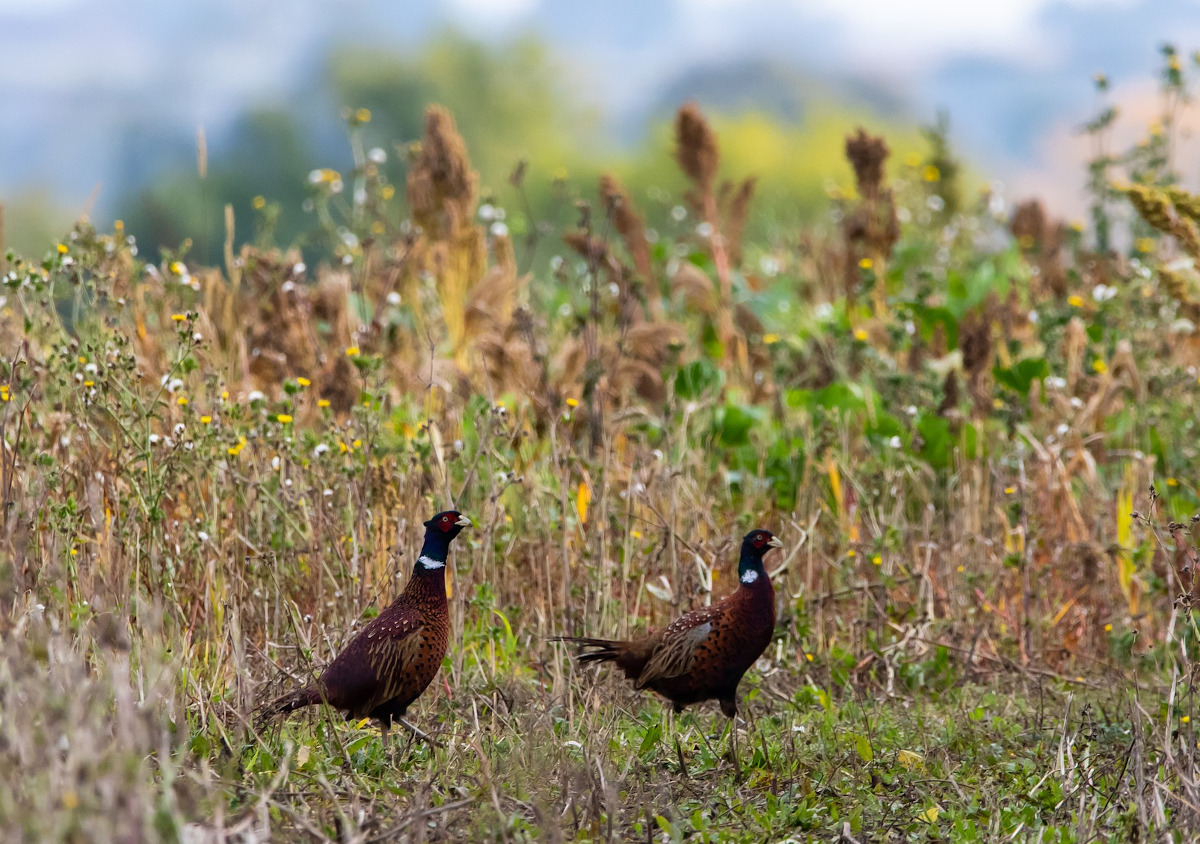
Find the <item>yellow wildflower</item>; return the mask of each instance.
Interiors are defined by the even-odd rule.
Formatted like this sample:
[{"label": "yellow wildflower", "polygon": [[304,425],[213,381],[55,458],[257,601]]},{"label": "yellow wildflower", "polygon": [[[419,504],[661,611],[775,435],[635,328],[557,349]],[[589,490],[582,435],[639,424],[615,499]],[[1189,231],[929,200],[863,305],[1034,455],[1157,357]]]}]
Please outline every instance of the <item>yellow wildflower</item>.
[{"label": "yellow wildflower", "polygon": [[296,379],[297,384],[301,387],[307,387],[311,385],[311,380],[305,377],[301,376]]},{"label": "yellow wildflower", "polygon": [[256,210],[262,210],[266,205],[266,201],[265,197],[258,195],[253,198],[252,203],[252,207]]},{"label": "yellow wildflower", "polygon": [[327,408],[331,405],[330,400],[326,399],[319,399],[317,403],[319,408]]},{"label": "yellow wildflower", "polygon": [[64,243],[60,243],[56,246],[58,254],[65,254],[70,250]]},{"label": "yellow wildflower", "polygon": [[854,331],[853,335],[855,339],[861,342],[866,342],[868,338],[867,332],[863,329],[859,328]]},{"label": "yellow wildflower", "polygon": [[173,321],[179,323],[184,322],[187,318],[185,314],[177,313],[171,316]]},{"label": "yellow wildflower", "polygon": [[572,398],[567,398],[566,401],[567,406],[572,408],[577,407],[579,403],[578,399]]},{"label": "yellow wildflower", "polygon": [[184,396],[179,396],[176,401],[177,405],[182,406],[186,406],[188,403],[188,399]]},{"label": "yellow wildflower", "polygon": [[345,354],[352,357],[360,355],[360,351],[359,347],[355,346],[346,347]]},{"label": "yellow wildflower", "polygon": [[281,423],[286,424],[291,423],[293,419],[292,415],[288,414],[278,414],[276,418]]},{"label": "yellow wildflower", "polygon": [[1101,359],[1098,358],[1092,362],[1092,369],[1097,373],[1102,374],[1108,371],[1107,363]]},{"label": "yellow wildflower", "polygon": [[939,181],[941,175],[939,170],[934,164],[929,164],[924,167],[922,171],[922,178],[927,182],[935,182]]},{"label": "yellow wildflower", "polygon": [[873,267],[873,262],[871,258],[865,257],[860,260],[858,264],[861,269],[868,270]]},{"label": "yellow wildflower", "polygon": [[1138,238],[1135,245],[1138,252],[1143,253],[1149,253],[1154,251],[1155,245],[1155,239],[1148,237]]},{"label": "yellow wildflower", "polygon": [[211,423],[212,419],[211,415],[201,415],[200,420],[201,424],[207,425]]},{"label": "yellow wildflower", "polygon": [[371,118],[371,111],[366,108],[358,108],[355,112],[355,118],[358,123],[364,124],[370,122]]},{"label": "yellow wildflower", "polygon": [[763,343],[769,345],[780,342],[781,339],[781,335],[777,333],[768,333],[763,336]]},{"label": "yellow wildflower", "polygon": [[1078,308],[1083,307],[1084,301],[1080,295],[1076,294],[1069,296],[1067,301],[1070,306]]}]

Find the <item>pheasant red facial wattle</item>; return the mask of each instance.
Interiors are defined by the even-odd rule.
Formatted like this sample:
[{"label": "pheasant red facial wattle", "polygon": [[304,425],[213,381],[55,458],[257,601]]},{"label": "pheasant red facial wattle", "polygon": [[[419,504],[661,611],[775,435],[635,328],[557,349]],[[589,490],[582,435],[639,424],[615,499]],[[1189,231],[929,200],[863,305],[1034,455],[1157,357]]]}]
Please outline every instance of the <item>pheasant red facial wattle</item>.
[{"label": "pheasant red facial wattle", "polygon": [[744,536],[738,568],[739,588],[717,604],[685,614],[663,630],[633,641],[608,640],[588,637],[560,637],[556,640],[580,644],[585,650],[578,657],[578,662],[615,662],[637,689],[650,689],[670,701],[677,713],[690,704],[712,699],[719,701],[723,713],[732,719],[737,713],[736,694],[741,678],[763,652],[773,637],[776,616],[774,590],[763,564],[763,555],[782,544],[771,532],[759,528]]},{"label": "pheasant red facial wattle", "polygon": [[451,541],[472,522],[458,511],[444,511],[425,522],[426,532],[423,546],[405,590],[345,646],[314,683],[273,701],[266,709],[268,716],[326,702],[352,719],[367,717],[380,721],[385,739],[393,720],[402,720],[408,707],[422,694],[437,674],[447,650],[450,632],[445,577],[445,568]]}]

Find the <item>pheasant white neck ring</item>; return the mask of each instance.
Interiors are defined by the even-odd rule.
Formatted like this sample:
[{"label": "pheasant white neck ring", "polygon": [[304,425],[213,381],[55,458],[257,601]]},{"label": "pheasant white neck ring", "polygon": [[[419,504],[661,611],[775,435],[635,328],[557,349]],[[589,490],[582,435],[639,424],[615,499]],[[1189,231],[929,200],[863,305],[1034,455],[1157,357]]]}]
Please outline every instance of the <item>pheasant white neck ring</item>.
[{"label": "pheasant white neck ring", "polygon": [[423,554],[418,559],[418,564],[426,570],[433,570],[445,567],[445,561],[440,561]]},{"label": "pheasant white neck ring", "polygon": [[752,584],[759,578],[759,572],[753,569],[749,569],[740,575],[740,579],[743,584]]}]

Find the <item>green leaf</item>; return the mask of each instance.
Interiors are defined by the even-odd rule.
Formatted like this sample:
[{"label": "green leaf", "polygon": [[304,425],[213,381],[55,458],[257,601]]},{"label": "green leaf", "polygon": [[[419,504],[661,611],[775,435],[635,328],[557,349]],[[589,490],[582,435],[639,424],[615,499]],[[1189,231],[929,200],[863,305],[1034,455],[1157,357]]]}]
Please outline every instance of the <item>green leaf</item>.
[{"label": "green leaf", "polygon": [[1007,368],[997,366],[993,370],[993,374],[997,382],[1010,388],[1024,396],[1028,396],[1033,380],[1046,378],[1050,372],[1049,365],[1044,357],[1038,358],[1026,358]]},{"label": "green leaf", "polygon": [[864,762],[870,763],[873,759],[873,750],[870,742],[867,736],[863,735],[858,735],[855,741],[855,745],[858,755],[862,758]]},{"label": "green leaf", "polygon": [[646,756],[655,748],[662,735],[662,726],[660,722],[656,722],[648,728],[638,751],[639,756]]},{"label": "green leaf", "polygon": [[919,418],[917,425],[917,430],[921,437],[923,443],[920,449],[921,456],[934,468],[944,468],[949,464],[951,435],[948,420],[931,413],[926,413]]},{"label": "green leaf", "polygon": [[974,425],[967,423],[963,425],[957,441],[951,430],[949,421],[932,413],[926,413],[919,418],[916,429],[924,442],[920,450],[921,455],[934,469],[946,469],[951,466],[955,449],[959,449],[965,458],[972,459],[978,454],[978,433]]},{"label": "green leaf", "polygon": [[788,390],[786,396],[787,403],[792,407],[805,408],[811,411],[820,408],[827,410],[838,410],[847,415],[864,411],[868,405],[861,385],[836,382],[824,388],[816,390],[800,389]]},{"label": "green leaf", "polygon": [[722,373],[709,361],[705,359],[700,359],[686,366],[680,367],[675,378],[675,392],[677,396],[686,399],[697,399],[710,392],[715,392],[720,386],[722,379]]},{"label": "green leaf", "polygon": [[991,292],[996,292],[999,297],[1005,294],[1009,285],[1008,275],[999,271],[994,260],[990,259],[984,261],[968,275],[952,271],[947,274],[947,295],[946,308],[958,319],[983,302]]},{"label": "green leaf", "polygon": [[720,442],[727,446],[739,446],[748,443],[750,430],[765,417],[762,409],[758,407],[727,404],[718,409],[715,425]]}]

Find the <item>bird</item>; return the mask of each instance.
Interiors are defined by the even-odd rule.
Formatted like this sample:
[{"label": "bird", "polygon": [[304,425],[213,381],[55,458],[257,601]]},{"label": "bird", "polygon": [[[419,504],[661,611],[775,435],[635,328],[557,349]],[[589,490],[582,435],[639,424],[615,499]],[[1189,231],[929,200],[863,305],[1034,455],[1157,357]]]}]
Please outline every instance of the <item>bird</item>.
[{"label": "bird", "polygon": [[424,523],[426,530],[423,546],[405,590],[347,644],[314,682],[273,701],[264,709],[267,718],[324,702],[343,712],[347,719],[373,718],[380,723],[385,748],[393,719],[419,737],[431,742],[428,736],[404,719],[408,707],[420,696],[436,676],[447,650],[450,630],[445,577],[445,569],[450,543],[472,521],[461,513],[451,510],[438,513]]},{"label": "bird", "polygon": [[776,617],[773,585],[763,565],[764,554],[783,545],[769,530],[757,529],[746,534],[742,542],[738,570],[740,587],[717,604],[688,612],[661,631],[631,641],[565,636],[554,640],[577,644],[584,650],[576,657],[580,664],[614,662],[638,690],[650,689],[668,700],[677,714],[689,705],[716,698],[724,715],[731,719],[737,716],[736,692],[741,679],[772,640]]}]

